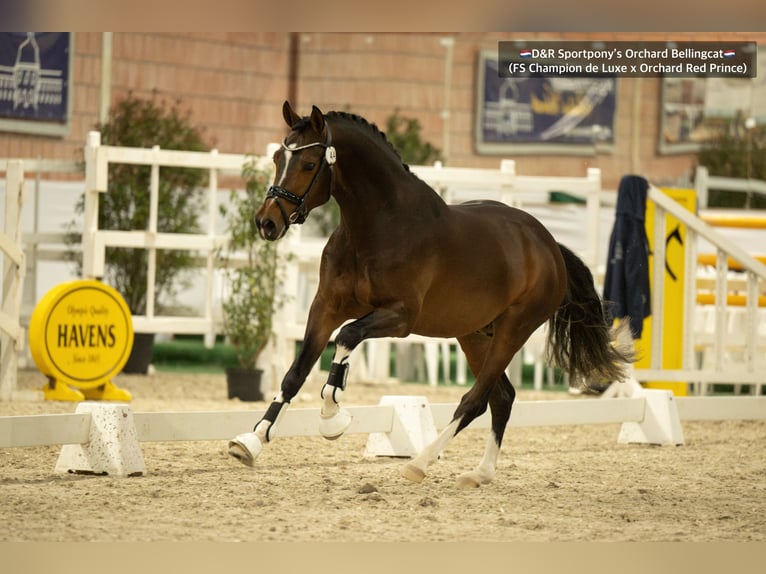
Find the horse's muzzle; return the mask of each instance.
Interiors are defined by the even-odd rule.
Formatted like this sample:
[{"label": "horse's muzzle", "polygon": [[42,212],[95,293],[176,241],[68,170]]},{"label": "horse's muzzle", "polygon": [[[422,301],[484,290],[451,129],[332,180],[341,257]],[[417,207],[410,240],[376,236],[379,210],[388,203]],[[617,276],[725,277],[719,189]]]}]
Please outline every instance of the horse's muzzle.
[{"label": "horse's muzzle", "polygon": [[256,218],[256,226],[261,237],[266,240],[273,241],[277,239],[281,236],[281,232],[278,228],[277,224],[270,218]]}]

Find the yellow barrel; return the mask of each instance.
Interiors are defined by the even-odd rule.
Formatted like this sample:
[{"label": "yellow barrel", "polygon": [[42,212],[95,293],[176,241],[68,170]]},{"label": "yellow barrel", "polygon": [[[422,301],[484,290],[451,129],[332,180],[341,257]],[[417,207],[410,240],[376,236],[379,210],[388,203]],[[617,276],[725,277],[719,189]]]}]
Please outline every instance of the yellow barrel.
[{"label": "yellow barrel", "polygon": [[29,336],[31,354],[39,370],[51,379],[84,390],[93,389],[109,382],[112,377],[119,374],[129,357],[133,343],[133,330],[130,310],[121,295],[110,286],[95,280],[76,280],[55,286],[39,301],[30,319]]}]

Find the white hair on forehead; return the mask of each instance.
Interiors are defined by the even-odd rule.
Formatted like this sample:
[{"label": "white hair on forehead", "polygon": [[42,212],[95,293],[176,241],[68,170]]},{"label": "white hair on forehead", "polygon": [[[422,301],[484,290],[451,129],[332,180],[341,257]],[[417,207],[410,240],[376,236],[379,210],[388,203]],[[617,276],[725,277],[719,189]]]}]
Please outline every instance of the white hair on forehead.
[{"label": "white hair on forehead", "polygon": [[[286,176],[288,169],[289,164],[291,160],[292,153],[291,148],[285,147],[283,143],[285,161],[284,162],[281,173],[278,179],[277,185],[281,186]],[[296,144],[290,144],[293,146]]]}]

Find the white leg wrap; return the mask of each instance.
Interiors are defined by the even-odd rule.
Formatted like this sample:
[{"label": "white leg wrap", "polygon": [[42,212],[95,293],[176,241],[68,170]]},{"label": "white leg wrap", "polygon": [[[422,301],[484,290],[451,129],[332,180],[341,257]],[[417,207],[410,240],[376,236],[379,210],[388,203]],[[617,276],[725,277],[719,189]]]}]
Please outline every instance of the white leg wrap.
[{"label": "white leg wrap", "polygon": [[320,434],[329,440],[334,440],[340,437],[349,427],[353,418],[349,412],[345,409],[340,407],[337,402],[342,394],[342,391],[336,387],[325,385],[322,391],[322,395],[324,400],[324,404],[320,412],[319,429]]},{"label": "white leg wrap", "polygon": [[229,448],[228,453],[235,458],[247,466],[254,467],[256,457],[261,453],[263,446],[261,439],[256,432],[251,432],[238,435],[228,443]]},{"label": "white leg wrap", "polygon": [[338,438],[347,430],[351,423],[353,418],[348,410],[339,407],[335,414],[327,415],[323,411],[320,415],[319,426],[319,430],[323,437],[329,440],[334,440]]},{"label": "white leg wrap", "polygon": [[263,445],[269,441],[269,435],[271,428],[276,426],[286,410],[288,404],[284,402],[281,391],[274,400],[277,403],[281,403],[281,407],[275,421],[273,423],[268,420],[263,419],[257,423],[254,431],[238,435],[229,442],[229,454],[247,466],[253,467],[256,459],[263,449]]},{"label": "white leg wrap", "polygon": [[[349,427],[353,418],[347,410],[339,406],[340,398],[342,397],[343,391],[340,386],[325,384],[322,389],[321,394],[324,402],[320,414],[319,426],[318,426],[320,434],[329,440],[334,440],[340,437]],[[338,344],[336,348],[335,355],[333,361],[334,365],[346,368],[345,362],[348,358],[351,351],[342,345]]]}]

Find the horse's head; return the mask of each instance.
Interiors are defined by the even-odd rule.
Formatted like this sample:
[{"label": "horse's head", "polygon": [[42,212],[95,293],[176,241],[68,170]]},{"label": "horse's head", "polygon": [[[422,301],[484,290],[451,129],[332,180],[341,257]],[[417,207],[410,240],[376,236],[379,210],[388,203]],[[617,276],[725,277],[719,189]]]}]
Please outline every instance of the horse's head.
[{"label": "horse's head", "polygon": [[321,111],[315,105],[309,118],[301,118],[292,108],[286,100],[283,106],[283,117],[291,130],[273,157],[276,167],[274,184],[269,188],[266,199],[256,215],[256,225],[263,239],[274,240],[281,238],[292,223],[302,224],[312,209],[328,201],[332,190],[333,168],[335,161],[335,149],[331,144],[330,130]]}]

